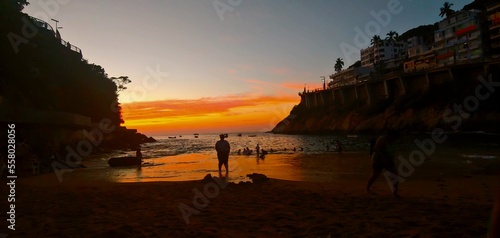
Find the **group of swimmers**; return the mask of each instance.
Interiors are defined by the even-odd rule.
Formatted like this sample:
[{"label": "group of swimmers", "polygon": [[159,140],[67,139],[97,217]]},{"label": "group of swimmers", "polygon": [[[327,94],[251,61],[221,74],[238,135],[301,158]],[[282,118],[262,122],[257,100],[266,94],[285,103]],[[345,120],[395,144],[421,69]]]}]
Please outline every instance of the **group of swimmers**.
[{"label": "group of swimmers", "polygon": [[[264,159],[264,156],[268,154],[268,151],[264,150],[265,149],[260,149],[259,146],[257,146],[256,151],[257,157]],[[240,148],[237,152],[238,155],[244,154],[242,155],[251,155],[253,152],[253,150],[252,150],[247,147],[243,149],[243,153],[241,149]],[[271,153],[274,152],[273,148],[272,150],[271,148]]]},{"label": "group of swimmers", "polygon": [[238,155],[244,154],[242,155],[249,155],[253,153],[253,150],[249,149],[249,147],[247,147],[243,149],[243,152],[240,148],[237,152]]},{"label": "group of swimmers", "polygon": [[[272,148],[268,151],[260,148],[259,144],[258,144],[255,151],[257,155],[257,156],[269,154],[267,153],[273,153],[277,151]],[[237,152],[238,155],[250,155],[254,153],[254,150],[250,149],[248,148],[250,147],[247,147],[242,150],[240,148]],[[297,148],[293,148],[292,151],[295,152],[297,151]],[[298,150],[303,151],[304,151],[304,147],[303,149],[302,147]],[[284,151],[288,151],[287,147],[282,150]]]}]

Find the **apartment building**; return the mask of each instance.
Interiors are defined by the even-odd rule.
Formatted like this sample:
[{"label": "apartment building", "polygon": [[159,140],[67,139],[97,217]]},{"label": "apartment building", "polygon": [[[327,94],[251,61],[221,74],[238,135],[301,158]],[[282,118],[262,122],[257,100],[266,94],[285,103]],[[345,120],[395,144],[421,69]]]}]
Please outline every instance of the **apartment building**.
[{"label": "apartment building", "polygon": [[406,53],[406,43],[402,42],[398,42],[387,40],[381,40],[378,46],[371,46],[367,48],[361,50],[361,67],[373,67],[378,64],[382,62],[390,66],[394,62],[398,60],[403,58]]},{"label": "apartment building", "polygon": [[489,39],[491,54],[492,57],[496,58],[500,57],[500,2],[495,4],[494,4],[487,7],[487,10],[488,22],[487,22],[489,33],[490,38]]},{"label": "apartment building", "polygon": [[436,52],[436,62],[438,67],[460,63],[466,63],[483,57],[482,41],[482,37],[478,10],[471,10],[469,11],[460,11],[438,23],[439,29],[435,31],[434,38],[435,38],[434,49]]},{"label": "apartment building", "polygon": [[408,47],[407,52],[407,59],[403,66],[405,72],[410,72],[414,71],[423,70],[435,67],[435,54],[433,46],[428,44],[424,41],[422,36],[415,36],[408,39],[407,42]]},{"label": "apartment building", "polygon": [[372,67],[353,67],[341,71],[335,74],[331,75],[330,74],[330,79],[332,79],[332,81],[328,84],[328,88],[334,88],[342,86],[351,85],[355,84],[360,81],[360,78],[364,78],[364,77],[369,75],[371,73],[369,72],[374,72],[374,68]]}]

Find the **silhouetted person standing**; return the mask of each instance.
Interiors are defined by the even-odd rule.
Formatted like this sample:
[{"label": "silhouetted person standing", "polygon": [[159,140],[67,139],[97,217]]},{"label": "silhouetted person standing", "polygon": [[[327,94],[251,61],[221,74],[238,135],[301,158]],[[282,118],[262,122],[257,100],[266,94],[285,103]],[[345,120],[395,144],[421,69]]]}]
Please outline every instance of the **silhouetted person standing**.
[{"label": "silhouetted person standing", "polygon": [[136,158],[138,158],[142,160],[142,155],[141,148],[137,148],[136,151]]},{"label": "silhouetted person standing", "polygon": [[341,142],[338,140],[336,140],[336,148],[338,153],[342,153],[342,149],[343,150]]},{"label": "silhouetted person standing", "polygon": [[226,171],[226,177],[228,174],[228,159],[230,150],[230,146],[228,142],[224,140],[225,136],[222,134],[218,136],[220,136],[220,140],[216,142],[215,148],[217,152],[219,176],[221,176],[221,168],[222,164],[224,164]]},{"label": "silhouetted person standing", "polygon": [[257,157],[259,157],[260,153],[260,147],[258,143],[256,147]]},{"label": "silhouetted person standing", "polygon": [[142,165],[142,160],[143,162],[142,157],[143,157],[142,154],[141,149],[139,146],[136,150],[136,158],[140,159],[139,160],[138,165],[140,168]]}]

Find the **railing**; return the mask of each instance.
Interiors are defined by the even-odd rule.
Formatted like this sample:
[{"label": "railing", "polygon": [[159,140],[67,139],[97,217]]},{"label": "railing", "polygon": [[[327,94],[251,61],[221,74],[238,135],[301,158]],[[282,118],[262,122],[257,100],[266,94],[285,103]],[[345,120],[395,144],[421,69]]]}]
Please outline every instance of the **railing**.
[{"label": "railing", "polygon": [[69,49],[81,55],[82,53],[81,49],[60,38],[54,30],[51,25],[44,21],[40,19],[36,18],[30,16],[31,20],[35,23],[36,26],[43,28],[52,32],[53,33],[55,38],[59,38],[61,42],[60,43],[65,46]]},{"label": "railing", "polygon": [[81,49],[73,45],[68,42],[63,40],[62,38],[61,40],[61,44],[65,46],[69,49],[80,54],[82,54]]},{"label": "railing", "polygon": [[54,32],[54,36],[55,34],[55,33],[52,27],[46,22],[40,19],[36,18],[30,16],[30,18],[34,23],[35,25],[39,27],[44,28],[52,32]]}]

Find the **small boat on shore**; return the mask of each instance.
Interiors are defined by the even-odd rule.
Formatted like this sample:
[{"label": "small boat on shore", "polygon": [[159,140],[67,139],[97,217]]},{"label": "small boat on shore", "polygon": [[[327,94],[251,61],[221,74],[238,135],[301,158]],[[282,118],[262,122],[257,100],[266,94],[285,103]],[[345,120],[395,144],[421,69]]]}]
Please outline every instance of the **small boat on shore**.
[{"label": "small boat on shore", "polygon": [[116,167],[133,166],[137,166],[141,165],[142,162],[140,158],[129,156],[127,157],[118,157],[112,158],[108,160],[108,165],[109,163],[110,167]]},{"label": "small boat on shore", "polygon": [[175,139],[177,137],[175,136],[170,136],[167,138],[171,139]]}]

